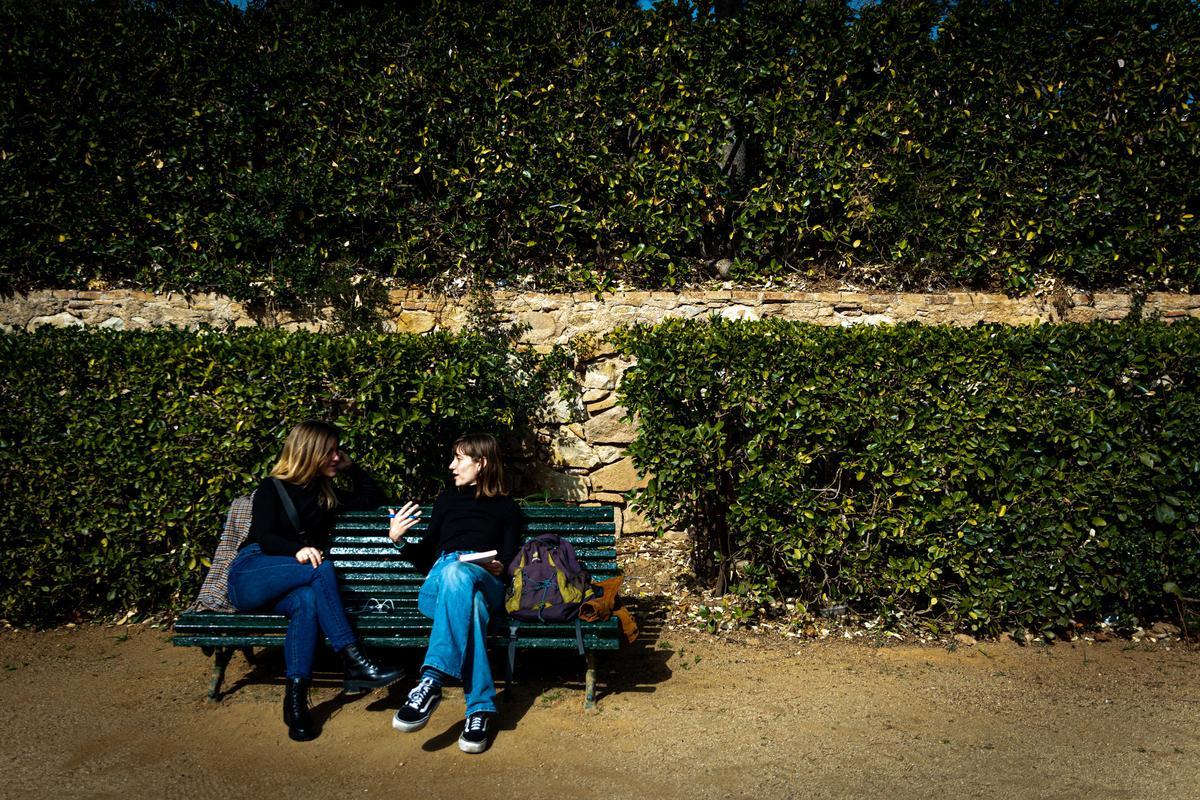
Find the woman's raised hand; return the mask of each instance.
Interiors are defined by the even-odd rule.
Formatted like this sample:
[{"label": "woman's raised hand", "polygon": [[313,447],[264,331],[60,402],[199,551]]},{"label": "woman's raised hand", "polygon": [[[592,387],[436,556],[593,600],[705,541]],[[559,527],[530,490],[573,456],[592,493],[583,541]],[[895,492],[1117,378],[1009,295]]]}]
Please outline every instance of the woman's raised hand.
[{"label": "woman's raised hand", "polygon": [[303,547],[295,554],[296,560],[300,563],[310,563],[314,568],[318,567],[322,563],[323,557],[321,553],[317,548],[311,547]]},{"label": "woman's raised hand", "polygon": [[420,520],[421,510],[415,502],[409,501],[401,509],[389,508],[390,518],[389,538],[395,543],[399,543],[406,532]]}]

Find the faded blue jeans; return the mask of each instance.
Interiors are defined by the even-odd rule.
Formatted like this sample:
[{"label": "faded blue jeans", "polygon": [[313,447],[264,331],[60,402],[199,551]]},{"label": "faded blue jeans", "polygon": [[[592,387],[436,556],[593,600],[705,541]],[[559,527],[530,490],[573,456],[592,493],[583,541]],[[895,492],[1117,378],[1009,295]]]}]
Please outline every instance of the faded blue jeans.
[{"label": "faded blue jeans", "polygon": [[497,711],[495,701],[496,693],[486,649],[487,628],[491,613],[502,608],[504,593],[503,582],[478,565],[458,561],[458,551],[439,556],[419,591],[418,606],[421,613],[434,621],[423,666],[462,681],[466,703],[466,714]]},{"label": "faded blue jeans", "polygon": [[344,611],[333,566],[327,561],[315,568],[308,563],[300,563],[292,556],[263,555],[260,545],[250,544],[241,551],[230,566],[228,585],[228,599],[240,611],[266,610],[287,615],[289,622],[285,637],[285,658],[288,678],[310,678],[319,634],[323,631],[334,650],[338,651],[355,642],[356,638]]}]

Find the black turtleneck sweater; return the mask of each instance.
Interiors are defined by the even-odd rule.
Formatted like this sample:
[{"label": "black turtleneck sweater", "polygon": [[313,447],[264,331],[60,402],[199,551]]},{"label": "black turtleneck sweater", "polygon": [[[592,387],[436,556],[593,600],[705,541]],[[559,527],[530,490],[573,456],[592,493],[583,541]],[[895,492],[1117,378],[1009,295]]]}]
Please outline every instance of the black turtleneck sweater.
[{"label": "black turtleneck sweater", "polygon": [[508,566],[522,543],[523,517],[516,502],[506,496],[475,498],[476,485],[446,489],[436,498],[428,528],[418,547],[424,552],[436,556],[449,552],[460,551],[480,552],[495,549],[500,554],[495,558]]},{"label": "black turtleneck sweater", "polygon": [[301,531],[297,531],[290,521],[271,478],[265,478],[259,485],[254,495],[250,528],[242,547],[258,543],[266,555],[294,555],[303,547],[312,546],[323,550],[338,515],[341,511],[379,507],[387,500],[372,477],[356,465],[352,465],[345,473],[352,480],[353,488],[349,491],[335,490],[339,503],[335,509],[325,509],[319,506],[317,489],[283,481],[283,486],[294,503],[301,526]]}]

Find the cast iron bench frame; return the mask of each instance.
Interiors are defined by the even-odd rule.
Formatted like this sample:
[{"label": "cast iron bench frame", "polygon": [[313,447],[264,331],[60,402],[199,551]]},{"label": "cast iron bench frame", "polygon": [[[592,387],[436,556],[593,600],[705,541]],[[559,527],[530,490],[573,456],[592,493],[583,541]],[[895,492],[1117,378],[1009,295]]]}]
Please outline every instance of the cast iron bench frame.
[{"label": "cast iron bench frame", "polygon": [[[343,602],[355,631],[369,648],[425,648],[433,622],[416,610],[417,593],[425,575],[387,537],[389,522],[386,506],[375,510],[344,512],[337,521],[326,555],[337,571]],[[214,660],[208,699],[218,700],[225,671],[235,650],[239,649],[253,662],[252,647],[282,647],[288,618],[277,614],[185,612],[175,622],[172,641],[175,646],[197,646]],[[517,649],[573,649],[586,658],[585,708],[595,707],[596,651],[617,649],[620,643],[618,621],[552,623],[509,620],[503,612],[493,616],[488,645],[507,649],[507,685],[511,687]],[[528,537],[553,532],[572,543],[578,558],[597,583],[620,573],[616,563],[615,532],[612,506],[527,505],[522,507]],[[428,524],[423,521],[410,530],[407,540],[415,543]],[[423,507],[423,519],[428,519],[432,508]]]}]

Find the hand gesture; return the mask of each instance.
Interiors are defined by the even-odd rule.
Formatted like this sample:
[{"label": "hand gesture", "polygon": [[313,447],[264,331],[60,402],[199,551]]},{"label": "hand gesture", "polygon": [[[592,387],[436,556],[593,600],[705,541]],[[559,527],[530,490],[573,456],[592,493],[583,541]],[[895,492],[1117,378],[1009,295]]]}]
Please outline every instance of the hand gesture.
[{"label": "hand gesture", "polygon": [[421,511],[417,503],[409,501],[401,509],[389,508],[389,512],[391,516],[388,536],[393,542],[399,544],[407,531],[420,521]]},{"label": "hand gesture", "polygon": [[321,552],[316,548],[310,546],[301,548],[295,555],[296,559],[299,563],[310,563],[313,568],[319,567],[323,560]]}]

